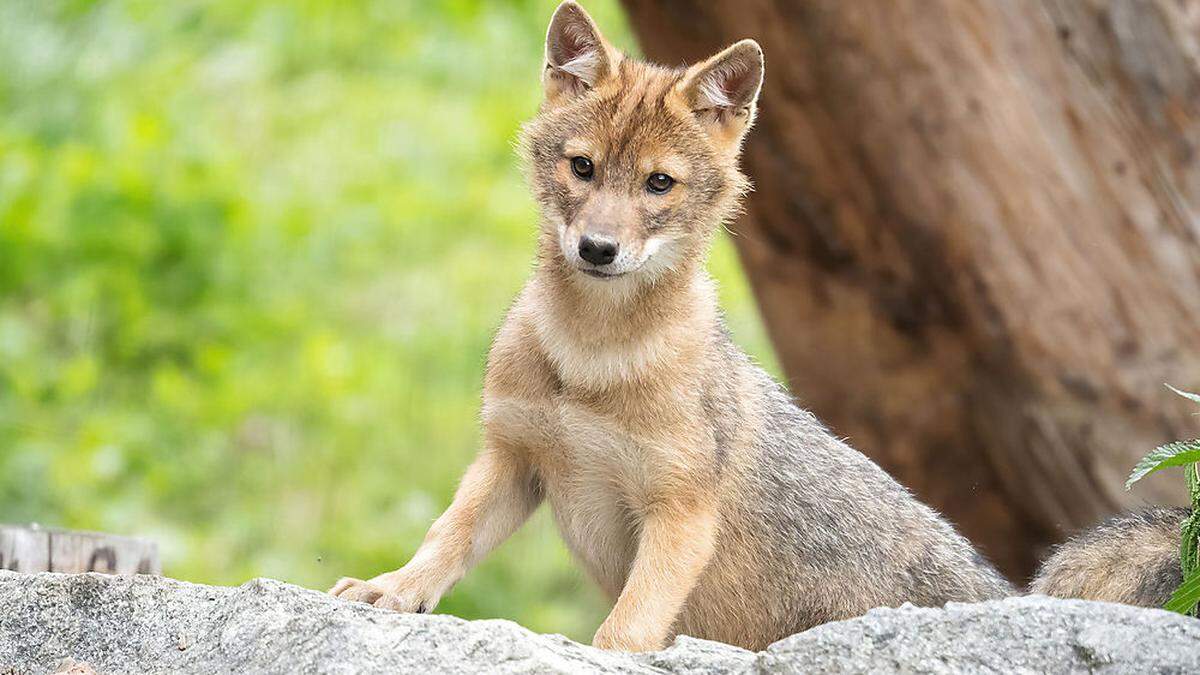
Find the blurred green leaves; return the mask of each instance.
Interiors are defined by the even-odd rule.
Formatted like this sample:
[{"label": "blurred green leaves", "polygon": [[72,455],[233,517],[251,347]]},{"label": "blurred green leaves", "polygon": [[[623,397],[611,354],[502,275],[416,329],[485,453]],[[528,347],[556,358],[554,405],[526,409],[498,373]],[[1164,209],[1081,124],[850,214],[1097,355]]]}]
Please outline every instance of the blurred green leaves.
[{"label": "blurred green leaves", "polygon": [[[369,576],[402,564],[450,497],[476,447],[479,390],[490,337],[530,269],[536,217],[511,148],[519,124],[536,110],[542,36],[554,2],[513,2],[133,0],[107,2],[0,0],[0,519],[144,534],[160,539],[168,575],[197,581],[233,584],[254,576],[271,576],[322,589],[342,575]],[[587,639],[602,615],[604,603],[572,565],[544,512],[446,598],[440,610],[470,617],[509,617],[533,628]],[[732,248],[722,239],[712,260],[735,336],[761,359],[771,358]],[[609,37],[625,48],[633,47],[614,1],[588,3]]]}]

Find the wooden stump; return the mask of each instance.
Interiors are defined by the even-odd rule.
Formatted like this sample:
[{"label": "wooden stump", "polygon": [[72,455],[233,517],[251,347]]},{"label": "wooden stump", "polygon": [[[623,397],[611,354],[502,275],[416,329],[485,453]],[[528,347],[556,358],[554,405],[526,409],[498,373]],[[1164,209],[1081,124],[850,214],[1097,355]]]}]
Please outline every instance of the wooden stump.
[{"label": "wooden stump", "polygon": [[89,532],[68,531],[34,526],[20,526],[0,525],[0,569],[29,573],[49,571],[66,573],[97,572],[112,574],[161,574],[161,566],[156,543],[147,539]]}]

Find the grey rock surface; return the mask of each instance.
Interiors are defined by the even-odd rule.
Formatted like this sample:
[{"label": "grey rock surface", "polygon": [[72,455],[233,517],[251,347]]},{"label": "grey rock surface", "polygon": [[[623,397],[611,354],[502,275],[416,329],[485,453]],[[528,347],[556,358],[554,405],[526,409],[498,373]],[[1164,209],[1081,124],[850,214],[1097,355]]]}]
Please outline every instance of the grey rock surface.
[{"label": "grey rock surface", "polygon": [[100,673],[202,672],[207,673],[309,672],[532,673],[743,673],[896,672],[913,673],[1032,672],[1200,673],[1200,621],[1165,612],[1101,603],[1028,597],[970,605],[951,604],[944,609],[877,609],[857,619],[827,624],[786,639],[757,654],[726,645],[682,637],[665,651],[649,654],[608,653],[553,635],[537,635],[507,620],[467,621],[448,616],[403,615],[331,599],[324,594],[271,580],[255,580],[238,587],[202,586],[159,577],[49,574],[23,575],[0,571],[0,675],[51,672],[67,664],[86,664]]}]

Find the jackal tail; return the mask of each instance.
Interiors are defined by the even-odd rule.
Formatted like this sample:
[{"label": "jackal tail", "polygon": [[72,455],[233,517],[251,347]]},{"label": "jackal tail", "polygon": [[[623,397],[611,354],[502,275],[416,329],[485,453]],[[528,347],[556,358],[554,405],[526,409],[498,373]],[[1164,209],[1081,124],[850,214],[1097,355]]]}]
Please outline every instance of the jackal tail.
[{"label": "jackal tail", "polygon": [[1040,568],[1030,587],[1030,592],[1058,597],[1108,601],[1148,607],[1162,607],[1182,581],[1180,554],[1181,525],[1191,512],[1187,508],[1156,507],[1144,511],[1116,516],[1098,526],[1079,534],[1057,547]]}]

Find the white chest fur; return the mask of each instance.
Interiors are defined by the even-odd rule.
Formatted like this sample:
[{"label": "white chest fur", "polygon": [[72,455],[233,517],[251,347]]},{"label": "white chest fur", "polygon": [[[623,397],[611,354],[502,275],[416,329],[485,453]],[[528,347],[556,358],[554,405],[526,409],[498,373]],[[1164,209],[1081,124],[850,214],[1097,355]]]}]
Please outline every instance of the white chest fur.
[{"label": "white chest fur", "polygon": [[[575,309],[565,310],[544,299],[537,304],[539,311],[531,314],[531,321],[539,348],[554,367],[557,375],[564,383],[586,389],[599,389],[615,385],[632,383],[654,375],[656,368],[679,359],[687,348],[716,323],[716,313],[712,283],[705,275],[697,275],[676,308],[659,308],[662,315],[635,332],[607,331],[587,323],[584,329],[564,317],[575,314]],[[596,305],[610,312],[611,316],[596,319],[600,321],[621,316],[626,310],[620,304],[621,290],[609,287],[616,282],[599,282],[606,292],[591,298]]]},{"label": "white chest fur", "polygon": [[567,384],[584,387],[603,387],[617,383],[634,381],[661,359],[670,347],[670,331],[659,331],[623,342],[609,343],[581,344],[545,322],[538,322],[537,327],[540,345],[562,378]]},{"label": "white chest fur", "polygon": [[623,430],[618,423],[577,404],[561,401],[532,402],[506,398],[485,401],[483,416],[490,434],[523,449],[540,480],[562,535],[568,546],[604,590],[614,595],[620,591],[635,553],[640,507],[650,493],[647,454],[653,450]]}]

